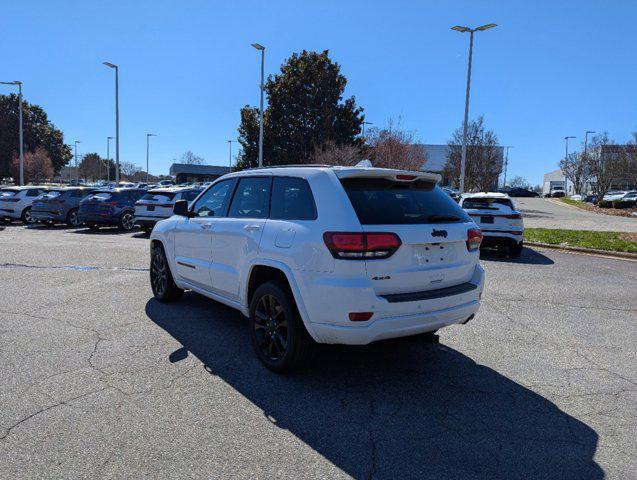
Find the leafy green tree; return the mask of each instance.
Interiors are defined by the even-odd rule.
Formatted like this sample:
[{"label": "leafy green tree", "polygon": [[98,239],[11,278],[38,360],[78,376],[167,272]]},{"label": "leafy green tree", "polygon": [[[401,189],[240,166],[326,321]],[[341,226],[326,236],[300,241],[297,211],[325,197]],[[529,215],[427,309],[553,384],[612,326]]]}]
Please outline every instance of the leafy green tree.
[{"label": "leafy green tree", "polygon": [[[354,96],[342,100],[347,80],[340,72],[340,65],[330,59],[327,50],[321,53],[304,51],[293,54],[281,67],[281,73],[269,77],[264,88],[269,103],[264,112],[264,165],[279,165],[305,162],[321,145],[349,145],[362,147],[362,140],[358,137],[364,117],[362,108],[356,105]],[[259,109],[245,105],[241,111],[241,123],[238,129],[242,149],[237,162],[237,169],[256,167],[258,163]]]},{"label": "leafy green tree", "polygon": [[[24,145],[24,152],[34,152],[40,147],[44,149],[51,161],[54,171],[58,172],[62,166],[66,165],[72,157],[70,148],[64,144],[63,133],[50,122],[45,111],[39,106],[23,101]],[[14,155],[19,152],[19,111],[18,96],[14,94],[0,96],[0,177],[11,176],[11,161]]]}]

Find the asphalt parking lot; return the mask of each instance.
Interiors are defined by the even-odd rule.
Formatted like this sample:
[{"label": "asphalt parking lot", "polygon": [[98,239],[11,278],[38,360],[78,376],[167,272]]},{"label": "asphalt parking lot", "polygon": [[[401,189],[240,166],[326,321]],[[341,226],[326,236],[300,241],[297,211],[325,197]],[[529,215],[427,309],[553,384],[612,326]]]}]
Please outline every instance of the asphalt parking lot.
[{"label": "asphalt parking lot", "polygon": [[259,365],[250,348],[245,321],[239,313],[191,293],[177,303],[163,306],[153,300],[148,281],[148,240],[141,233],[125,234],[105,230],[96,234],[86,230],[27,228],[14,224],[0,233],[0,478],[438,478],[569,479],[633,478],[637,475],[636,424],[637,262],[527,249],[519,260],[485,256],[487,279],[483,307],[473,322],[442,331],[438,346],[406,338],[362,347],[322,347],[312,369],[292,376],[276,376]]},{"label": "asphalt parking lot", "polygon": [[526,227],[534,227],[560,229],[630,232],[637,232],[637,218],[615,216],[595,213],[572,206],[560,203],[558,199],[532,198],[517,197],[513,199],[518,208],[524,214],[524,222]]}]

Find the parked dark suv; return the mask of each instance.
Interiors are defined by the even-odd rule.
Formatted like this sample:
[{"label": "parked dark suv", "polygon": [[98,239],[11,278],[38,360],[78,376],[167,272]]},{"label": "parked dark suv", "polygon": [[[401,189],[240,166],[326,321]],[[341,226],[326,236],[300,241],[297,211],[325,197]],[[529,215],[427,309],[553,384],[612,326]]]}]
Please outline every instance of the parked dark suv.
[{"label": "parked dark suv", "polygon": [[96,189],[81,187],[72,187],[55,190],[51,190],[36,198],[33,202],[31,210],[31,215],[34,220],[45,224],[52,225],[56,223],[65,223],[71,227],[76,227],[80,225],[78,218],[78,213],[80,201],[88,195],[95,192]]},{"label": "parked dark suv", "polygon": [[92,230],[98,230],[101,226],[114,225],[118,226],[122,230],[129,231],[133,229],[135,224],[134,219],[134,214],[135,202],[143,196],[146,192],[145,190],[128,188],[125,189],[119,188],[118,189],[97,191],[87,197],[80,202],[78,217],[79,222],[86,224]]}]

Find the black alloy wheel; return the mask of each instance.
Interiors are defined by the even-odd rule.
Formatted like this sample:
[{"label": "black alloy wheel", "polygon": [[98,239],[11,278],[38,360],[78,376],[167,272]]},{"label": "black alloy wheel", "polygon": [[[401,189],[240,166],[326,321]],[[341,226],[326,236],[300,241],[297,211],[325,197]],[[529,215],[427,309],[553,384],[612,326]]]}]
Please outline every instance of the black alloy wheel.
[{"label": "black alloy wheel", "polygon": [[177,287],[172,276],[163,248],[158,246],[152,250],[150,270],[150,278],[152,291],[155,298],[161,302],[169,302],[174,301],[182,296],[183,290]]},{"label": "black alloy wheel", "polygon": [[255,310],[254,333],[258,347],[263,355],[270,360],[275,362],[281,360],[285,354],[288,342],[288,323],[283,308],[277,299],[271,294],[266,294],[259,299]]}]

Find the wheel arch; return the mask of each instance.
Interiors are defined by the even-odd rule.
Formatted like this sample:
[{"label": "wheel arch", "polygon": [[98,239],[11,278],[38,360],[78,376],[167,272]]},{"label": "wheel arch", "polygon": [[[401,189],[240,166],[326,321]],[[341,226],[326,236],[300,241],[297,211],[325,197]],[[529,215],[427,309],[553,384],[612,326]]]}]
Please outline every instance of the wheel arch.
[{"label": "wheel arch", "polygon": [[273,279],[283,282],[288,287],[297,307],[299,313],[307,331],[314,340],[318,340],[318,336],[314,334],[299,288],[292,271],[288,266],[282,263],[270,260],[262,259],[255,259],[250,265],[247,271],[245,279],[242,283],[243,291],[241,294],[243,311],[244,315],[249,316],[249,309],[251,298],[258,286],[267,281]]}]

